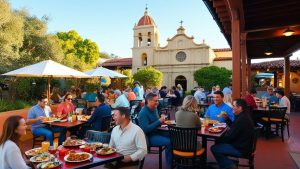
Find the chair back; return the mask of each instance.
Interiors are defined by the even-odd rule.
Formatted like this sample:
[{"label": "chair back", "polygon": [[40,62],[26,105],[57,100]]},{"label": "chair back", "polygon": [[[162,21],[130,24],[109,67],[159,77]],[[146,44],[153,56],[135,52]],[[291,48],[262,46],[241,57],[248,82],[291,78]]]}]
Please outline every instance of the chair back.
[{"label": "chair back", "polygon": [[263,127],[261,124],[258,124],[258,125],[254,127],[254,133],[252,143],[251,151],[248,156],[248,158],[253,158],[254,156],[255,150],[256,152],[256,147],[259,133]]},{"label": "chair back", "polygon": [[193,152],[194,154],[194,156],[196,156],[197,146],[197,134],[198,128],[183,128],[170,125],[168,126],[171,142],[173,149],[174,150],[186,152]]},{"label": "chair back", "polygon": [[134,122],[134,119],[136,119],[140,110],[141,110],[141,106],[140,105],[142,101],[143,100],[131,100],[130,103],[130,112],[132,121]]},{"label": "chair back", "polygon": [[271,118],[275,118],[279,119],[284,120],[284,118],[286,113],[287,107],[270,107],[267,115],[269,122]]},{"label": "chair back", "polygon": [[110,130],[110,126],[112,118],[112,116],[110,115],[108,116],[102,117],[101,120],[101,131],[109,131]]},{"label": "chair back", "polygon": [[111,135],[111,133],[103,132],[101,132],[93,130],[89,130],[86,132],[86,136],[88,139],[88,141],[96,142],[107,143],[107,145],[110,141]]}]

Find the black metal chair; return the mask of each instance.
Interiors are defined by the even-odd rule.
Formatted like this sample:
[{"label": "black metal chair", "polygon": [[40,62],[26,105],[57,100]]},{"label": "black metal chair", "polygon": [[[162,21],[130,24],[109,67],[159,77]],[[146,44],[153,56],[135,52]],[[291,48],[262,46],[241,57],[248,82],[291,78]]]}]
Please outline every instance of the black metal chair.
[{"label": "black metal chair", "polygon": [[[171,140],[171,142],[173,150],[173,158],[172,162],[175,161],[175,166],[177,166],[177,168],[193,168],[200,167],[198,162],[196,161],[204,154],[205,150],[204,148],[198,149],[197,148],[197,136],[198,128],[185,128],[177,127],[170,125],[168,127]],[[172,165],[172,169],[174,167],[173,163]]]},{"label": "black metal chair", "polygon": [[276,126],[276,133],[278,133],[278,129],[280,128],[281,132],[282,142],[284,142],[284,129],[285,125],[287,125],[288,135],[289,137],[289,126],[288,119],[286,119],[286,112],[287,108],[285,107],[271,107],[267,112],[266,117],[262,117],[262,120],[265,126],[266,132],[266,137],[268,140],[269,136],[269,135],[272,130],[272,124],[275,124]]},{"label": "black metal chair", "polygon": [[101,125],[101,131],[103,132],[107,131],[106,132],[110,131],[112,116],[110,115],[108,116],[106,116],[101,118],[102,122]]},{"label": "black metal chair", "polygon": [[86,132],[86,136],[88,139],[88,141],[97,142],[107,143],[107,145],[110,141],[111,135],[111,133],[103,132],[93,130],[89,130]]},{"label": "black metal chair", "polygon": [[[263,127],[261,124],[257,124],[255,128],[254,129],[254,134],[252,142],[251,152],[248,155],[244,156],[237,156],[227,155],[234,158],[237,158],[237,160],[235,160],[238,166],[243,167],[249,167],[250,169],[254,169],[254,164],[255,154],[257,142],[258,137],[259,133]],[[248,164],[241,164],[239,163],[239,159],[244,159],[248,160]]]}]

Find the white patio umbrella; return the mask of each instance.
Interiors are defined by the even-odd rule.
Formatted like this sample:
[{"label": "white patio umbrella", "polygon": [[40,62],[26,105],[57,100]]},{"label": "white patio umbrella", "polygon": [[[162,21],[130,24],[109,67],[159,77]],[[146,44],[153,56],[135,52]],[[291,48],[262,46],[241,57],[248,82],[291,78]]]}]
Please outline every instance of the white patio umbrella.
[{"label": "white patio umbrella", "polygon": [[13,71],[8,72],[1,75],[7,76],[26,77],[48,77],[47,98],[50,99],[50,78],[57,77],[76,78],[89,78],[90,76],[84,73],[68,67],[58,63],[51,60],[46,60],[35,64],[23,67]]},{"label": "white patio umbrella", "polygon": [[90,76],[93,77],[99,77],[101,78],[103,76],[107,76],[111,78],[124,78],[128,77],[124,75],[115,71],[113,71],[103,67],[97,67],[97,68],[84,72],[85,73]]},{"label": "white patio umbrella", "polygon": [[100,87],[101,85],[101,77],[106,76],[112,78],[126,78],[127,76],[122,74],[115,71],[113,71],[103,67],[97,67],[97,68],[84,72],[85,73],[90,76],[92,77],[96,77],[100,78]]}]

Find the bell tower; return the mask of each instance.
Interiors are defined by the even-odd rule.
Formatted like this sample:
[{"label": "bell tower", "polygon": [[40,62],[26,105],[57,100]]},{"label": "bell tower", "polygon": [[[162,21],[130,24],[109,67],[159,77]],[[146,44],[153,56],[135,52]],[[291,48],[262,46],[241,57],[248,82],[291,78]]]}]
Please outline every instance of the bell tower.
[{"label": "bell tower", "polygon": [[153,56],[155,49],[159,46],[158,41],[159,43],[158,31],[157,27],[153,19],[148,14],[148,8],[146,7],[144,14],[139,20],[137,26],[136,23],[133,29],[134,33],[134,42],[132,50],[132,58],[133,56],[132,69],[133,73],[137,72],[138,69],[145,66],[149,66],[154,64],[153,61]]}]

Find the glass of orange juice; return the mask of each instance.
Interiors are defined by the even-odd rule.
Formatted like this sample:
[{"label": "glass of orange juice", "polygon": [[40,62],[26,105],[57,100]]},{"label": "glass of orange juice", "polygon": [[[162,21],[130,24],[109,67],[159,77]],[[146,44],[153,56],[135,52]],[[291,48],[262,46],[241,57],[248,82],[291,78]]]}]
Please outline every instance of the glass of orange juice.
[{"label": "glass of orange juice", "polygon": [[53,144],[54,149],[57,149],[58,147],[58,141],[54,141]]},{"label": "glass of orange juice", "polygon": [[48,141],[43,141],[42,144],[42,149],[44,152],[48,152],[50,146],[50,142]]},{"label": "glass of orange juice", "polygon": [[74,113],[72,116],[72,122],[75,122],[76,120],[76,115]]}]

